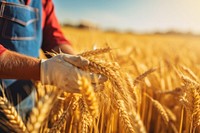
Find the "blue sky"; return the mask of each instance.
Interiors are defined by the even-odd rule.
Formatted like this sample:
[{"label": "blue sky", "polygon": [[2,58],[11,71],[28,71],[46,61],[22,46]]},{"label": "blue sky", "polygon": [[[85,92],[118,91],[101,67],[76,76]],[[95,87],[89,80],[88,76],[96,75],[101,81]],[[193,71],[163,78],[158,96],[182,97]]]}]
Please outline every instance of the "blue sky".
[{"label": "blue sky", "polygon": [[70,22],[77,23],[83,20],[90,21],[98,25],[103,28],[115,28],[121,30],[131,30],[139,32],[165,31],[172,29],[176,29],[184,32],[191,31],[195,33],[200,33],[200,0],[53,0],[55,5],[57,15],[60,22]]}]

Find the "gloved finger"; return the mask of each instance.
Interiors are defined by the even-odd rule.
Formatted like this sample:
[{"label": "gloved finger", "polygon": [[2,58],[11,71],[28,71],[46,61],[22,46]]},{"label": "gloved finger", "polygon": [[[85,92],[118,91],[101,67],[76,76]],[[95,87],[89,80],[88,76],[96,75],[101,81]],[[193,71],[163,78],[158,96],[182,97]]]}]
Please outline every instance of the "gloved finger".
[{"label": "gloved finger", "polygon": [[95,92],[100,92],[104,90],[105,88],[104,84],[92,84],[93,87]]},{"label": "gloved finger", "polygon": [[75,70],[77,74],[77,77],[79,75],[80,76],[84,76],[90,79],[91,83],[96,83],[97,85],[97,83],[101,84],[107,81],[109,79],[107,77],[101,74],[96,74],[84,71],[77,68]]},{"label": "gloved finger", "polygon": [[70,88],[68,92],[71,93],[80,93],[81,92],[79,88]]},{"label": "gloved finger", "polygon": [[65,85],[62,89],[69,93],[80,93],[80,90],[79,85],[74,83],[75,84],[65,84]]},{"label": "gloved finger", "polygon": [[84,68],[88,66],[89,65],[89,61],[86,59],[80,56],[76,55],[63,54],[62,57],[65,61],[75,66],[80,68]]},{"label": "gloved finger", "polygon": [[96,74],[90,73],[91,82],[93,83],[97,83],[101,84],[107,81],[109,79],[107,77],[101,74]]},{"label": "gloved finger", "polygon": [[63,89],[67,91],[65,92],[72,93],[80,93],[80,89],[79,88],[70,87]]},{"label": "gloved finger", "polygon": [[[92,84],[92,86],[94,90],[94,92],[99,92],[104,90],[105,86],[102,84]],[[67,92],[72,93],[79,93],[82,91],[78,88],[80,87],[71,87],[67,89]]]}]

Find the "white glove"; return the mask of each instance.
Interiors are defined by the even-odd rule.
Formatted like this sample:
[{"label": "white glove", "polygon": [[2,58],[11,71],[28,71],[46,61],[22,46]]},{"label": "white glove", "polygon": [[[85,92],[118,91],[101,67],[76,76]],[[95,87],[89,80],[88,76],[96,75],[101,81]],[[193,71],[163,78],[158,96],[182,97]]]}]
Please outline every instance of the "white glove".
[{"label": "white glove", "polygon": [[[78,78],[78,76],[86,76],[86,77],[90,76],[91,78],[91,82],[94,83],[95,83],[95,78],[94,78],[96,75],[81,70],[78,68],[87,68],[89,64],[89,62],[88,60],[76,55],[63,54],[59,54],[49,59],[41,61],[41,68],[40,72],[41,80],[42,84],[47,85],[54,85],[61,89],[63,89],[68,92],[74,93],[78,93],[80,92],[78,82],[77,84]],[[106,77],[102,75],[98,75],[97,77],[98,79],[98,83],[104,82],[108,79]],[[95,84],[93,85],[96,86]]]}]

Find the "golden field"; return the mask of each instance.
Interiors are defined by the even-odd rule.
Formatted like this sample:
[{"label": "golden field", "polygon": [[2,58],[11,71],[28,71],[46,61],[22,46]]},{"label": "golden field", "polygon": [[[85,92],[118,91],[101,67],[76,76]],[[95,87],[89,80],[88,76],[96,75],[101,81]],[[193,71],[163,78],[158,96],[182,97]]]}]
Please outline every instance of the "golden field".
[{"label": "golden field", "polygon": [[108,80],[101,89],[94,90],[87,77],[80,77],[79,84],[80,94],[70,94],[51,86],[42,86],[38,83],[38,91],[36,105],[27,121],[22,121],[19,115],[5,99],[0,99],[0,106],[8,118],[7,125],[16,132],[34,132],[77,133],[138,133],[196,133],[200,132],[200,79],[199,81],[200,73],[200,37],[195,36],[177,35],[139,35],[127,33],[123,33],[105,32],[97,30],[79,29],[63,27],[63,31],[66,36],[71,42],[76,52],[81,56],[88,59],[91,63],[87,71],[103,74],[108,77]]},{"label": "golden field", "polygon": [[[119,63],[121,71],[130,75],[133,80],[146,71],[152,68],[156,68],[156,71],[149,75],[140,82],[138,86],[133,87],[134,92],[138,90],[140,99],[138,105],[137,111],[142,120],[147,132],[161,133],[176,132],[200,132],[198,125],[194,126],[194,123],[200,123],[199,113],[195,112],[195,103],[199,111],[200,107],[200,103],[199,99],[195,101],[195,97],[191,98],[193,94],[188,94],[194,87],[193,83],[191,84],[184,80],[184,75],[198,84],[196,89],[198,92],[198,98],[200,98],[199,83],[200,57],[199,53],[200,47],[200,37],[181,35],[137,35],[126,33],[119,33],[105,32],[90,30],[82,30],[70,28],[63,28],[65,34],[71,41],[78,53],[94,48],[99,48],[109,46],[113,48],[112,52],[112,61],[115,61]],[[169,120],[167,126],[165,123],[161,115],[149,98],[144,94],[148,93],[154,99],[160,102],[161,104],[168,114]],[[180,90],[178,89],[183,87],[190,89]],[[138,125],[134,122],[132,122],[133,125]],[[182,102],[185,97],[186,102]],[[110,131],[115,132],[116,130]]]}]

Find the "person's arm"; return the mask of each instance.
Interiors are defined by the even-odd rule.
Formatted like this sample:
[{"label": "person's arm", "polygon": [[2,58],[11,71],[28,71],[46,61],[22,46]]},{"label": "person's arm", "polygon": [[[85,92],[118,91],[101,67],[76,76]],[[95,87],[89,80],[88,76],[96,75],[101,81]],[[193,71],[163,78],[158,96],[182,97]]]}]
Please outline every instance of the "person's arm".
[{"label": "person's arm", "polygon": [[66,45],[64,44],[62,45],[63,44],[56,46],[52,49],[55,50],[53,51],[60,52],[60,49],[63,53],[72,54],[74,55],[75,53],[71,45]]},{"label": "person's arm", "polygon": [[[36,58],[31,57],[20,54],[7,50],[6,50],[0,54],[0,78],[7,79],[22,79],[29,80],[31,79],[36,80],[40,80],[42,84],[47,85],[54,85],[61,89],[63,89],[68,92],[74,93],[78,93],[81,91],[79,90],[78,77],[81,76],[86,77],[91,76],[91,81],[94,85],[96,83],[102,83],[104,82],[108,79],[102,76],[104,75],[98,75],[92,74],[89,72],[82,71],[82,70],[78,68],[87,68],[89,65],[89,61],[79,56],[72,55],[66,54],[59,54],[49,59],[44,60],[40,60]],[[95,77],[99,78],[99,82],[97,82],[95,78],[93,77]],[[92,81],[92,79],[95,79],[95,80]],[[0,51],[2,50],[0,47]]]},{"label": "person's arm", "polygon": [[27,80],[31,79],[36,80],[40,80],[40,60],[36,58],[34,58],[20,54],[7,50],[0,55],[0,79],[22,79]]},{"label": "person's arm", "polygon": [[44,52],[46,51],[50,51],[55,50],[53,51],[59,52],[59,48],[62,52],[69,54],[75,54],[75,53],[72,47],[70,42],[65,37],[63,34],[60,26],[56,16],[55,13],[54,6],[52,0],[43,0],[43,12],[42,17],[43,21],[42,26],[43,24],[43,37],[42,48]]}]

